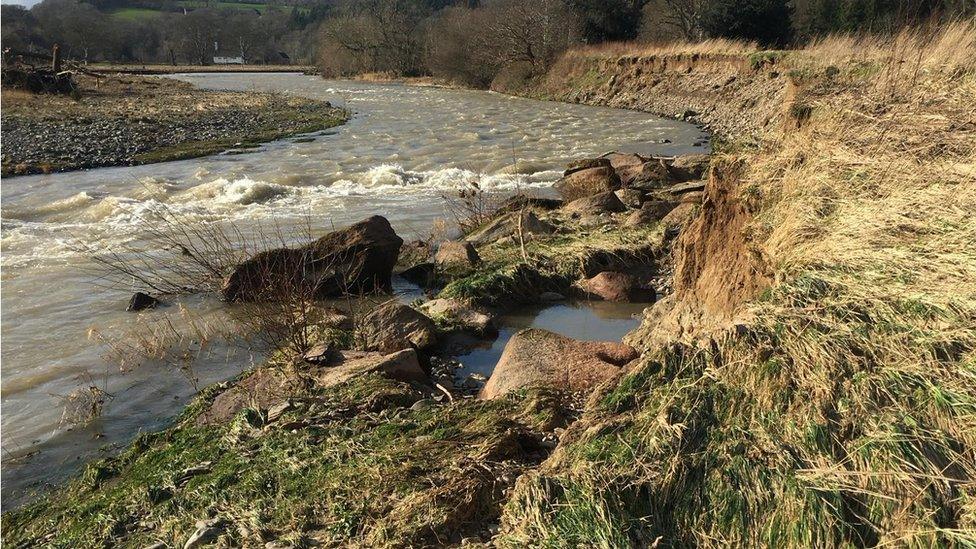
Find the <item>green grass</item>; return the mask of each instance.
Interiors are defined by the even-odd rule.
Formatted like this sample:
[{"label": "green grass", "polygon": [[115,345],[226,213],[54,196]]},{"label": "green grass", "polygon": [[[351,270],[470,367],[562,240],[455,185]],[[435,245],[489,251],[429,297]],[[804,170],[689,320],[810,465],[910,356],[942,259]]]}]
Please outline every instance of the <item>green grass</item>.
[{"label": "green grass", "polygon": [[[222,541],[236,546],[276,540],[302,544],[314,541],[330,545],[354,539],[368,545],[427,544],[454,536],[478,534],[499,516],[501,500],[496,477],[507,474],[511,483],[517,471],[541,458],[528,452],[539,435],[539,419],[553,415],[544,411],[559,406],[559,400],[538,391],[490,402],[467,401],[416,411],[405,408],[423,396],[411,387],[373,375],[298,399],[298,408],[267,427],[259,410],[244,410],[228,425],[200,426],[193,420],[219,390],[207,392],[166,432],[140,436],[122,456],[90,465],[80,479],[40,501],[3,515],[4,544],[29,546],[44,538],[46,545],[57,547],[144,546],[159,540],[180,547],[194,530],[194,522],[214,516],[227,522]],[[179,485],[176,481],[184,470],[209,461],[209,470]],[[299,419],[310,419],[311,426],[292,430],[275,427]]]},{"label": "green grass", "polygon": [[135,21],[153,19],[165,13],[157,10],[146,8],[125,7],[109,11],[112,16],[121,19]]}]

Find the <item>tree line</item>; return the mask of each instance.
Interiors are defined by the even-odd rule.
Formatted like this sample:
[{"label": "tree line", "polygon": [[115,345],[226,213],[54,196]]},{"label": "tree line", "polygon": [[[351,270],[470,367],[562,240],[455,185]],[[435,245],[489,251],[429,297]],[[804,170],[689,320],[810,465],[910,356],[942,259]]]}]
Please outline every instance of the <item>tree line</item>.
[{"label": "tree line", "polygon": [[[300,6],[256,4],[262,9],[227,8],[212,0],[190,10],[172,0],[46,0],[30,9],[8,5],[2,6],[2,46],[13,51],[48,50],[56,42],[68,58],[125,62],[210,63],[214,55],[241,56],[249,63],[316,62],[326,76],[344,76],[372,72],[406,75],[433,75],[475,86],[485,86],[498,76],[517,76],[542,71],[567,47],[613,41],[699,40],[718,37],[754,41],[766,48],[784,48],[830,32],[892,32],[899,27],[931,20],[974,16],[975,0],[307,0]],[[111,11],[133,7],[152,7],[157,14],[123,19]]]},{"label": "tree line", "polygon": [[321,28],[318,64],[325,75],[342,76],[367,72],[384,72],[399,75],[434,75],[470,85],[486,86],[496,78],[521,78],[542,71],[566,48],[576,45],[628,40],[655,41],[682,40],[697,41],[709,38],[728,38],[755,42],[766,48],[785,48],[831,32],[892,32],[899,27],[932,20],[973,16],[976,4],[971,0],[471,0],[440,7],[427,0],[340,0]]},{"label": "tree line", "polygon": [[134,17],[121,16],[113,11],[133,7],[122,2],[90,2],[75,0],[45,0],[30,9],[15,5],[2,5],[2,48],[12,53],[50,53],[52,46],[58,44],[65,58],[80,61],[93,61],[188,64],[211,64],[214,56],[242,57],[246,63],[311,62],[315,57],[318,22],[307,18],[310,11],[296,7],[257,5],[263,9],[222,8],[219,3],[211,2],[192,9],[184,9],[171,1],[138,4],[143,11]]}]

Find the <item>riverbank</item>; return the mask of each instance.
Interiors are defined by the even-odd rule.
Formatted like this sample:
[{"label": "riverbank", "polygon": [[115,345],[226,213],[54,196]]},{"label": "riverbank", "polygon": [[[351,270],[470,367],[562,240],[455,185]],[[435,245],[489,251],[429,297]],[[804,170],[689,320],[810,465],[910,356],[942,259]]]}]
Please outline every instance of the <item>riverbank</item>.
[{"label": "riverbank", "polygon": [[[417,279],[433,283],[439,297],[462,303],[390,308],[322,333],[315,353],[279,356],[256,374],[205,391],[171,430],[142,438],[118,459],[92,465],[85,475],[57,494],[2,518],[13,540],[78,544],[221,539],[228,544],[261,543],[391,546],[445,545],[550,546],[751,545],[796,547],[895,544],[933,546],[976,543],[976,388],[976,303],[973,210],[976,206],[971,99],[976,83],[976,29],[951,27],[931,41],[904,35],[895,42],[831,43],[755,65],[747,53],[736,63],[625,56],[608,63],[604,55],[570,52],[585,69],[525,84],[524,94],[568,94],[588,74],[593,100],[629,95],[636,103],[656,85],[689,79],[688,89],[709,78],[775,83],[781,103],[735,102],[748,128],[740,138],[730,132],[702,182],[703,159],[588,158],[571,167],[558,188],[569,203],[513,201],[471,226],[464,239],[431,249],[415,243],[400,249]],[[562,297],[579,290],[620,297],[643,294],[650,285],[661,298],[645,312],[643,326],[618,343],[595,346],[529,330],[516,337],[477,398],[454,391],[421,360],[442,336],[457,329],[481,329],[488,307]],[[736,120],[719,110],[732,83],[707,93],[697,110],[717,129]],[[615,271],[640,274],[640,284],[619,285]],[[352,342],[370,350],[367,357],[342,349]]]},{"label": "riverbank", "polygon": [[3,153],[2,172],[4,176],[45,173],[109,166],[144,164],[204,156],[234,149],[243,149],[284,137],[322,130],[343,123],[348,114],[328,103],[284,95],[250,92],[206,91],[176,80],[115,74],[102,76],[81,75],[77,77],[79,93],[76,97],[45,94],[32,94],[17,90],[3,89]]}]

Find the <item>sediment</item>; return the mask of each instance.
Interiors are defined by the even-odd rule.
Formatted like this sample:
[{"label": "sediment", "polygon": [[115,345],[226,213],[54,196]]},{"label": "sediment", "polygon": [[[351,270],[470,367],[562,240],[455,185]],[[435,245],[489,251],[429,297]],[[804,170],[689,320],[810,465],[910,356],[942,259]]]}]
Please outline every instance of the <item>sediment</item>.
[{"label": "sediment", "polygon": [[319,131],[343,123],[348,114],[326,102],[276,94],[250,92],[207,91],[173,79],[115,75],[79,75],[77,79],[79,93],[75,97],[4,90],[2,135],[3,143],[2,176],[57,172],[107,166],[134,165],[204,156],[232,149],[241,150],[288,136]]}]

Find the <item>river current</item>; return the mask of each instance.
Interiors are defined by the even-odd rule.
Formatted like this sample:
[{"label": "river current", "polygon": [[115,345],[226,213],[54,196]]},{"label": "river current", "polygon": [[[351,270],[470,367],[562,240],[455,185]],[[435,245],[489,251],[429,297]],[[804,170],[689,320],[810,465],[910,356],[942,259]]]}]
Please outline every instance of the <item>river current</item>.
[{"label": "river current", "polygon": [[[507,192],[522,189],[545,194],[568,160],[615,150],[653,154],[677,154],[705,150],[707,136],[694,126],[637,112],[521,99],[485,92],[326,80],[298,74],[197,74],[176,76],[205,88],[274,91],[328,100],[353,112],[348,124],[299,139],[284,139],[249,151],[167,163],[5,179],[2,185],[2,347],[2,402],[3,504],[13,506],[50,484],[59,482],[87,461],[115,451],[141,431],[163,428],[200,387],[235,376],[259,359],[244,349],[192,350],[198,356],[191,374],[153,363],[119,365],[109,341],[157,315],[204,315],[223,306],[205,295],[181,299],[181,303],[143,314],[124,313],[127,298],[139,285],[107,287],[98,283],[90,255],[107,254],[146,239],[144,219],[162,209],[199,223],[231,223],[244,229],[270,224],[287,229],[309,225],[316,235],[374,214],[385,215],[405,240],[426,235],[435,221],[449,217],[443,196],[472,181],[488,191]],[[100,418],[80,427],[63,420],[63,397],[90,385],[105,392]]]}]

